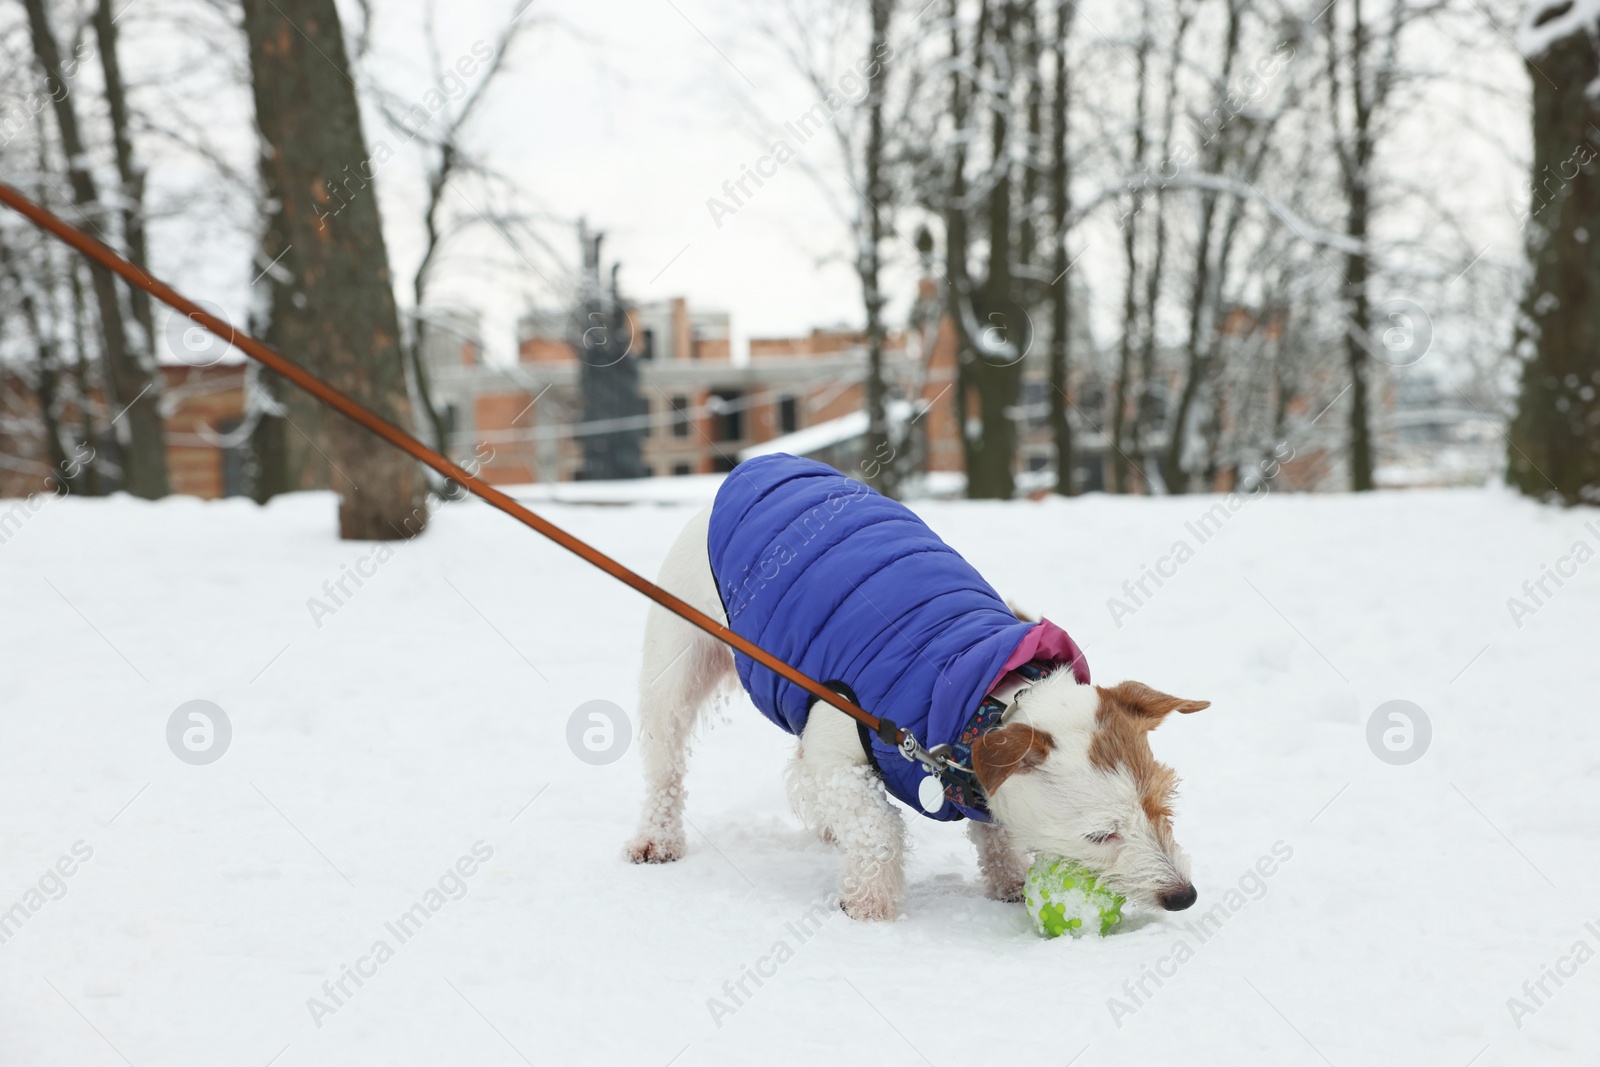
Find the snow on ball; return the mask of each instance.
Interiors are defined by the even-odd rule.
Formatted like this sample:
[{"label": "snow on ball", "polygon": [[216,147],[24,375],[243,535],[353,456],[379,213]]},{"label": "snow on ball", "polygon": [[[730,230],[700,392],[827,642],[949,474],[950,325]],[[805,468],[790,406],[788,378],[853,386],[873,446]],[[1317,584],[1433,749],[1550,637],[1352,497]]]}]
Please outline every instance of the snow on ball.
[{"label": "snow on ball", "polygon": [[1040,857],[1029,870],[1025,884],[1025,901],[1027,909],[1041,935],[1052,938],[1068,933],[1079,939],[1086,930],[1097,928],[1102,937],[1121,920],[1121,909],[1126,899],[1100,883],[1092,871],[1070,860]]}]

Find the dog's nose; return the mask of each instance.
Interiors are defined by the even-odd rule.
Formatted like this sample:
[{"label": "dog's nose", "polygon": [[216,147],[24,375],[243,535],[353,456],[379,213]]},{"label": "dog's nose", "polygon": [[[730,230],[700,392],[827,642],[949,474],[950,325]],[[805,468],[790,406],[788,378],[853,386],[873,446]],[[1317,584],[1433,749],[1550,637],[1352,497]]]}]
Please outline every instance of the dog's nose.
[{"label": "dog's nose", "polygon": [[1186,885],[1178,889],[1163,893],[1160,898],[1160,904],[1166,911],[1179,911],[1187,909],[1195,903],[1198,895],[1194,885]]}]

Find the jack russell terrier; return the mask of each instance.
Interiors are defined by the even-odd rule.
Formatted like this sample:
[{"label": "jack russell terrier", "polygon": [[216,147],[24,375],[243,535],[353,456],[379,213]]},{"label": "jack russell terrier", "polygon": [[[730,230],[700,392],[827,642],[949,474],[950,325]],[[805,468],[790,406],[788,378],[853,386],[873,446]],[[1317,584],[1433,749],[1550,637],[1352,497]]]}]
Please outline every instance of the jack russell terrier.
[{"label": "jack russell terrier", "polygon": [[1210,704],[1166,695],[1138,682],[1091,686],[1084,654],[1059,626],[1020,619],[974,569],[909,509],[819,463],[777,453],[741,463],[724,481],[711,507],[691,520],[668,553],[659,583],[768,652],[908,731],[947,760],[937,776],[839,711],[658,606],[650,608],[639,691],[640,743],[646,786],[640,829],[626,848],[632,862],[670,862],[684,855],[684,778],[690,739],[704,707],[735,673],[757,709],[801,741],[788,772],[788,795],[799,819],[845,852],[839,903],[856,920],[891,920],[900,915],[907,834],[890,796],[937,821],[966,819],[988,895],[998,900],[1020,900],[1030,853],[1066,857],[1103,874],[1118,892],[1147,906],[1181,911],[1196,901],[1188,858],[1173,837],[1171,804],[1178,777],[1153,756],[1146,737],[1170,712],[1193,713]]}]

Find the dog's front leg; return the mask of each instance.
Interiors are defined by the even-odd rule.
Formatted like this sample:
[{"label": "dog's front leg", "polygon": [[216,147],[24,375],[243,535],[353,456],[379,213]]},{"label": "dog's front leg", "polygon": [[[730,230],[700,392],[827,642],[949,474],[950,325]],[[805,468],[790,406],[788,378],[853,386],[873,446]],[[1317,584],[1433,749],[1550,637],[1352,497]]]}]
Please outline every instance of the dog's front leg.
[{"label": "dog's front leg", "polygon": [[881,781],[867,765],[835,768],[822,783],[819,808],[829,831],[845,853],[839,892],[841,908],[854,919],[870,921],[889,921],[899,917],[904,885],[905,828],[901,815],[893,808]]},{"label": "dog's front leg", "polygon": [[801,750],[791,771],[790,792],[796,812],[808,825],[839,845],[845,853],[839,892],[841,908],[854,919],[885,922],[899,917],[905,881],[903,863],[907,840],[903,819],[888,797],[881,780],[865,760],[858,741],[854,722],[841,714],[821,707],[814,709],[802,738]]},{"label": "dog's front leg", "polygon": [[969,821],[968,834],[977,851],[979,868],[988,896],[992,899],[1011,902],[1020,901],[1023,897],[1024,882],[1028,868],[1027,859],[1015,846],[1009,831],[997,824]]}]

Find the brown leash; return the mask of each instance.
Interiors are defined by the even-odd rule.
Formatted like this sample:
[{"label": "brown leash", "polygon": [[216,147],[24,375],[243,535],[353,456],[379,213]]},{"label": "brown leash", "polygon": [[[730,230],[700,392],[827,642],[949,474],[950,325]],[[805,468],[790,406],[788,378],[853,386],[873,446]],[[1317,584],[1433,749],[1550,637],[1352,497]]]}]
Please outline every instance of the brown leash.
[{"label": "brown leash", "polygon": [[452,479],[489,504],[562,546],[715,638],[868,727],[885,743],[899,748],[906,757],[933,767],[929,756],[910,732],[870,713],[729,629],[709,616],[542,517],[418,441],[414,437],[266,345],[237,330],[130,263],[112,249],[69,224],[4,182],[0,182],[0,200],[86,257],[168,305],[371,432],[447,478]]}]

